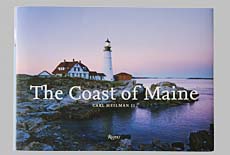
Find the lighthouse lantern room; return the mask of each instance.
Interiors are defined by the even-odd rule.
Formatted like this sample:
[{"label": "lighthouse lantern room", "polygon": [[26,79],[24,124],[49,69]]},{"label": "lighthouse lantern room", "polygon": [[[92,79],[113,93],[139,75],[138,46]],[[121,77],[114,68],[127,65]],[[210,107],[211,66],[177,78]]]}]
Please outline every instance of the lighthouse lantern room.
[{"label": "lighthouse lantern room", "polygon": [[106,42],[105,40],[104,53],[104,74],[106,75],[105,80],[110,81],[114,81],[113,73],[112,64],[112,54],[111,45],[110,45],[111,43],[109,39],[107,38]]}]

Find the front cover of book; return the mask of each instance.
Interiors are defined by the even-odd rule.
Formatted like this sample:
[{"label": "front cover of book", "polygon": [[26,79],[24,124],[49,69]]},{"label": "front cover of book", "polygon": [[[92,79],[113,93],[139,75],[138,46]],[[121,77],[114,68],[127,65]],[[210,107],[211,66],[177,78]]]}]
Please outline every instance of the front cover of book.
[{"label": "front cover of book", "polygon": [[15,141],[17,150],[54,151],[214,151],[214,123],[213,76],[213,9],[207,8],[146,8],[78,7],[16,7],[15,12],[15,26],[16,92],[15,130],[16,134]]}]

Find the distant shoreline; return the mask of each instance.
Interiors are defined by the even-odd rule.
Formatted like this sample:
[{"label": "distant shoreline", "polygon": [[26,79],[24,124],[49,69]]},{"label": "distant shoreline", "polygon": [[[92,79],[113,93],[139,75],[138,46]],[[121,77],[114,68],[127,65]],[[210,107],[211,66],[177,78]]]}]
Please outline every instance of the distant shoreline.
[{"label": "distant shoreline", "polygon": [[[208,80],[213,80],[213,78],[209,78],[195,77],[186,78],[174,77],[132,77],[132,79],[189,79],[193,80],[193,79]],[[19,75],[34,76],[39,76],[37,75],[23,74],[19,73],[21,74],[17,74],[15,75]]]},{"label": "distant shoreline", "polygon": [[192,79],[190,80],[195,79],[199,79],[203,80],[201,79],[206,80],[213,80],[213,78],[205,78],[195,77],[185,78],[181,78],[177,77],[179,78],[173,77],[132,77],[132,79]]}]

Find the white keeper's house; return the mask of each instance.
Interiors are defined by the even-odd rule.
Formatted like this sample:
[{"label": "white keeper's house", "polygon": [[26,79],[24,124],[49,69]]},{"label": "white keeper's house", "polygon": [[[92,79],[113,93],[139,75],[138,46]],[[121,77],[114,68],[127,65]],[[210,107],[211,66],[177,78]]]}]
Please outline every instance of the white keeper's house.
[{"label": "white keeper's house", "polygon": [[59,63],[59,64],[52,73],[56,76],[65,77],[77,77],[86,79],[95,80],[104,80],[105,74],[103,73],[98,73],[94,71],[90,71],[89,68],[80,61],[75,61],[73,58],[73,61],[68,61],[64,60],[64,61]]},{"label": "white keeper's house", "polygon": [[105,40],[105,45],[103,50],[104,56],[104,67],[103,69],[104,73],[98,73],[95,71],[90,71],[89,68],[80,61],[75,61],[73,58],[73,61],[67,61],[65,60],[58,65],[52,73],[56,76],[65,77],[76,77],[88,79],[93,80],[101,80],[114,81],[114,78],[112,66],[112,56],[111,43],[109,39],[107,38],[106,42]]}]

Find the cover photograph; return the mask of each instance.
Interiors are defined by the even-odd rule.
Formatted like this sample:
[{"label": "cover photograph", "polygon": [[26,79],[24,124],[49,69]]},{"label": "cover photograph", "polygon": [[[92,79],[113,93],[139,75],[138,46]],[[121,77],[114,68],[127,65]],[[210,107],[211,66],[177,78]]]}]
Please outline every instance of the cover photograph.
[{"label": "cover photograph", "polygon": [[214,53],[213,42],[213,8],[145,8],[111,7],[16,7],[14,23],[15,83],[15,128],[14,133],[16,150],[33,151],[206,151],[214,151],[214,125],[213,57]]}]

